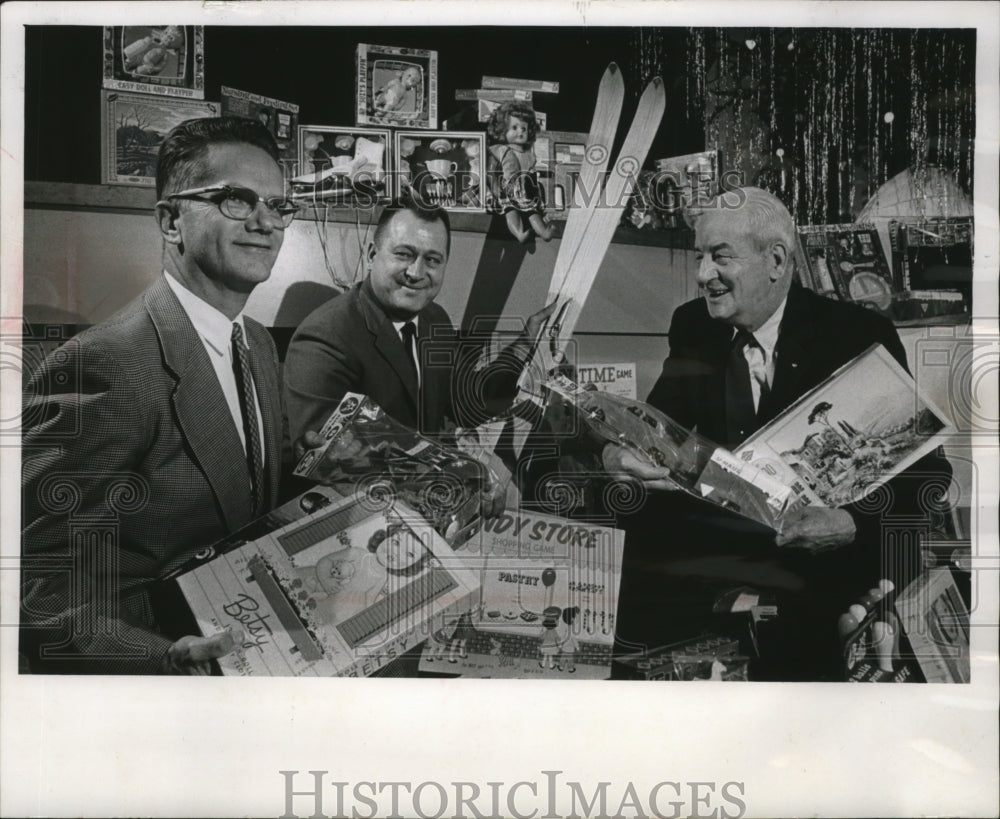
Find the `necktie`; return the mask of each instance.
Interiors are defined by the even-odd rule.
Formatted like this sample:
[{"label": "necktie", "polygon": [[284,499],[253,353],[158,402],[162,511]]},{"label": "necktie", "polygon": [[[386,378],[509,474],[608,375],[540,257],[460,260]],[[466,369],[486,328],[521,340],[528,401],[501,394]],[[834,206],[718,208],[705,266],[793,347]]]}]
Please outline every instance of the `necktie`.
[{"label": "necktie", "polygon": [[255,517],[262,510],[263,485],[264,481],[263,452],[258,423],[250,359],[251,352],[243,340],[242,329],[240,323],[233,323],[232,335],[233,361],[243,422],[247,461],[251,477],[251,487]]},{"label": "necktie", "polygon": [[749,371],[759,389],[759,400],[757,404],[757,409],[769,394],[770,388],[768,382],[764,350],[752,334],[748,334],[749,338],[743,350],[745,356],[747,360]]},{"label": "necktie", "polygon": [[417,377],[418,385],[419,383],[419,370],[417,366],[415,343],[416,327],[412,321],[408,321],[401,326],[400,332],[403,343],[406,350],[409,361],[413,367],[414,372]]},{"label": "necktie", "polygon": [[751,374],[745,350],[751,343],[755,344],[752,334],[740,329],[734,339],[727,360],[725,374],[727,434],[729,448],[733,448],[742,442],[757,429],[756,412],[750,380]]}]

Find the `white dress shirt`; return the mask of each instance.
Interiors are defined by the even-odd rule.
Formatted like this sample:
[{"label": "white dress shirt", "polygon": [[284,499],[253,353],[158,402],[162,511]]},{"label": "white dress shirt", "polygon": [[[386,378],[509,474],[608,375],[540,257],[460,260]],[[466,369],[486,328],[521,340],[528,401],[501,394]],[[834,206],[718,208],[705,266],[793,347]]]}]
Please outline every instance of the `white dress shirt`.
[{"label": "white dress shirt", "polygon": [[[166,279],[199,336],[211,362],[225,397],[234,425],[246,452],[246,444],[242,411],[240,405],[239,391],[234,371],[232,348],[232,323],[239,323],[243,334],[244,344],[249,345],[242,312],[232,320],[189,290],[168,272]],[[253,392],[261,443],[265,442],[262,416],[255,388]],[[265,459],[267,453],[261,453]]]},{"label": "white dress shirt", "polygon": [[[781,321],[787,301],[787,295],[772,315],[757,329],[752,334],[760,349],[748,345],[743,349],[751,374],[750,380],[755,409],[759,408],[761,388],[758,374],[763,363],[763,374],[769,387],[773,384],[775,366],[774,361],[774,353],[778,338]],[[734,338],[737,332],[734,327]],[[763,362],[759,361],[762,354]]]}]

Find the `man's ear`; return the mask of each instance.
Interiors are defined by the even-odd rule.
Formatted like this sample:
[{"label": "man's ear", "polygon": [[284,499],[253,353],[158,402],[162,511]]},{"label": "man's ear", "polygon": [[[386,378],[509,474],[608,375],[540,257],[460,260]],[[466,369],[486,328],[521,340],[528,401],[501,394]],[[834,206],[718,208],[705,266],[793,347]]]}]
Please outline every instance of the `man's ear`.
[{"label": "man's ear", "polygon": [[370,266],[373,261],[377,253],[377,248],[375,242],[371,241],[368,245],[365,251],[365,257],[366,261]]},{"label": "man's ear", "polygon": [[166,242],[177,245],[181,244],[180,230],[177,224],[179,213],[177,206],[168,200],[161,200],[156,203],[155,210],[156,220],[162,236]]},{"label": "man's ear", "polygon": [[774,241],[770,248],[770,259],[773,265],[770,275],[771,281],[777,281],[790,272],[791,266],[791,260],[788,248],[782,241]]}]

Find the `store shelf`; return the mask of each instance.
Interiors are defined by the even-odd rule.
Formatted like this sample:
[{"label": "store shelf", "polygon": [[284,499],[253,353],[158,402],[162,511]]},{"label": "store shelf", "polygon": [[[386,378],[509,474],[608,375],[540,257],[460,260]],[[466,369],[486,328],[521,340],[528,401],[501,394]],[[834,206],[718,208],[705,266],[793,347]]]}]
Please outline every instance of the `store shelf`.
[{"label": "store shelf", "polygon": [[[65,210],[82,210],[111,213],[149,213],[157,202],[152,188],[114,185],[96,185],[26,181],[24,190],[25,208]],[[693,248],[693,233],[687,229],[655,231],[651,230],[638,230],[623,226],[618,228],[613,239],[613,243],[685,249]],[[366,225],[377,221],[379,209],[356,210],[351,208],[337,208],[317,209],[307,208],[297,215],[297,219],[335,223]],[[492,216],[485,213],[451,212],[451,224],[454,231],[486,233],[490,228]],[[555,221],[555,239],[561,238],[565,221]]]}]

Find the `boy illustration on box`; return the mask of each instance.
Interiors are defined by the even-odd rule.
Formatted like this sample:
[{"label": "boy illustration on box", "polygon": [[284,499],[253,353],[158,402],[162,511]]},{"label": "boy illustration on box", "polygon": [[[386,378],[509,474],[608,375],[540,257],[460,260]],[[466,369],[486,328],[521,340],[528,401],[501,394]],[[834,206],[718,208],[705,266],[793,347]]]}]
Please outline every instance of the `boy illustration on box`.
[{"label": "boy illustration on box", "polygon": [[519,101],[509,101],[500,105],[492,114],[487,126],[490,160],[490,176],[494,211],[505,214],[508,230],[520,243],[528,243],[535,234],[547,242],[553,237],[552,228],[545,219],[540,196],[540,188],[535,170],[536,162],[533,146],[538,130],[537,119],[531,106]]}]

